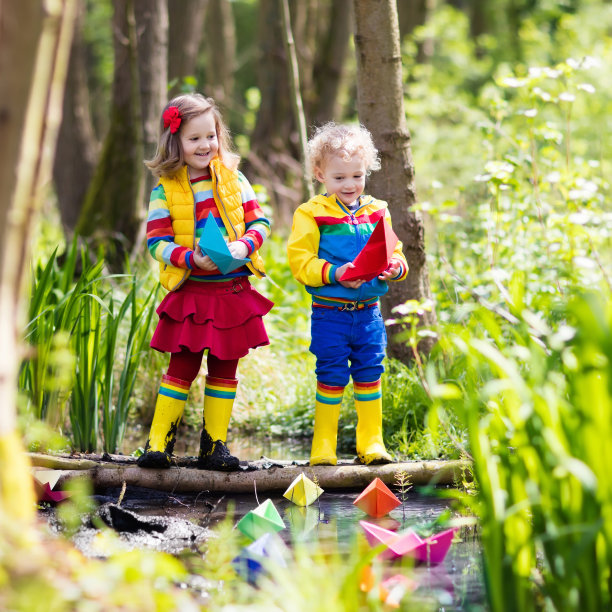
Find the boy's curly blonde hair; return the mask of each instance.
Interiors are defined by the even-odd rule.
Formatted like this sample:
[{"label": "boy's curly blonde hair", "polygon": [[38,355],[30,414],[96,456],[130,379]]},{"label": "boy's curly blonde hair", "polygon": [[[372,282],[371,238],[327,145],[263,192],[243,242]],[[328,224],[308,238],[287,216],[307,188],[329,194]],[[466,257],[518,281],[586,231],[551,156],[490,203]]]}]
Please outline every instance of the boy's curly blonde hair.
[{"label": "boy's curly blonde hair", "polygon": [[378,153],[370,133],[364,126],[339,124],[329,122],[317,128],[314,134],[307,144],[307,166],[313,177],[317,168],[321,169],[329,157],[338,156],[347,161],[355,154],[360,155],[366,165],[366,174],[379,170],[381,165]]}]

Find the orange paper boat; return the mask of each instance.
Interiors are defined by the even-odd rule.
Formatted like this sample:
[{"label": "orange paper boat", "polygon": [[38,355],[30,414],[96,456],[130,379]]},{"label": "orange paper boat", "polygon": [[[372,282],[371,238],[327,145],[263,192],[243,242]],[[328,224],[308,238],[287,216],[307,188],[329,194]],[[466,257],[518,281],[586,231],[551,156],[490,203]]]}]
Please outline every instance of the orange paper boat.
[{"label": "orange paper boat", "polygon": [[379,478],[375,478],[357,498],[353,503],[364,512],[373,517],[378,518],[384,516],[402,503],[393,493]]},{"label": "orange paper boat", "polygon": [[347,269],[340,278],[341,281],[349,281],[362,279],[368,281],[376,277],[384,271],[389,265],[393,252],[398,241],[398,237],[393,231],[389,224],[385,222],[383,217],[377,223],[373,231],[364,247],[353,261],[355,267]]},{"label": "orange paper boat", "polygon": [[398,533],[387,530],[362,520],[360,524],[364,530],[369,543],[374,547],[384,543],[388,548],[380,554],[382,558],[393,559],[408,555],[419,561],[437,564],[443,561],[450,548],[456,529],[452,528],[423,539],[411,529],[404,532]]}]

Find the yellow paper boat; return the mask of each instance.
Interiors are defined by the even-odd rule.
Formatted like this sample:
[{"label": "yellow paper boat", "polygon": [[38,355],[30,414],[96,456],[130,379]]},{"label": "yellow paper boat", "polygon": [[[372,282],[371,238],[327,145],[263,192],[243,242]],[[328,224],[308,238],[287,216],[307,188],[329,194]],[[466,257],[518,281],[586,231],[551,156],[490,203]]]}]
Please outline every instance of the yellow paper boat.
[{"label": "yellow paper boat", "polygon": [[302,506],[308,506],[314,502],[324,491],[316,484],[302,473],[294,479],[285,492],[283,496],[297,505]]}]

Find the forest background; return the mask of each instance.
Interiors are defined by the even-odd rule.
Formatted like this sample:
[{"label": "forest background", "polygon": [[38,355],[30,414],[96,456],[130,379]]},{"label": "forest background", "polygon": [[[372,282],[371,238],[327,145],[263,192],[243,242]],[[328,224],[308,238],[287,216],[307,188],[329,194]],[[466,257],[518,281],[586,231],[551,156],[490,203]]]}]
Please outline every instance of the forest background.
[{"label": "forest background", "polygon": [[[308,347],[308,299],[288,270],[283,246],[295,207],[306,198],[298,123],[292,104],[291,73],[281,9],[277,1],[172,0],[165,2],[79,2],[54,168],[53,190],[46,199],[34,257],[40,269],[27,334],[39,352],[21,371],[21,387],[29,395],[27,411],[58,426],[69,412],[74,443],[83,450],[120,448],[127,422],[149,422],[164,358],[143,349],[150,326],[156,271],[143,246],[143,219],[152,182],[141,163],[155,152],[160,110],[169,96],[181,91],[200,91],[218,100],[243,159],[242,167],[273,221],[274,235],[264,250],[270,272],[262,288],[277,305],[268,319],[273,345],[243,361],[235,426],[293,437],[311,433],[313,369]],[[408,177],[391,177],[396,203],[391,209],[398,233],[411,255],[425,232],[428,262],[410,255],[413,282],[385,299],[386,315],[402,302],[408,329],[398,339],[396,327],[390,327],[391,355],[410,365],[418,341],[425,356],[439,332],[437,323],[468,321],[472,302],[504,307],[509,287],[521,285],[522,303],[547,321],[558,299],[566,301],[567,287],[609,283],[602,246],[610,246],[602,206],[605,200],[606,130],[610,91],[601,75],[607,56],[608,3],[398,2],[396,6],[402,57],[403,99],[392,102],[404,111],[415,163]],[[327,121],[358,121],[358,78],[350,1],[289,2],[306,132]],[[456,455],[465,437],[449,413],[445,436],[432,438],[425,421],[432,399],[418,352],[414,369],[393,361],[388,368],[393,384],[385,384],[386,430],[393,449],[416,458]],[[92,363],[89,334],[57,334],[75,325],[64,296],[51,314],[48,296],[58,290],[50,272],[42,274],[51,260],[66,268],[73,258],[61,256],[75,235],[88,244],[93,272],[80,289],[64,283],[61,292],[94,292],[113,302],[114,315],[91,300],[83,329],[97,329],[96,343],[109,347]],[[355,415],[347,392],[340,439],[341,449],[352,453]],[[185,423],[197,428],[201,414],[199,389],[192,393]],[[138,306],[127,328],[119,323],[132,298]],[[418,230],[407,235],[401,226],[408,214],[415,216]],[[72,353],[78,360],[62,370],[61,356]],[[67,380],[68,389],[48,388],[49,383]],[[137,277],[109,277],[110,273],[135,272]],[[389,39],[392,33],[383,29],[376,36]],[[377,6],[364,3],[364,15]]]},{"label": "forest background", "polygon": [[[533,573],[538,571],[540,597],[557,602],[576,601],[576,609],[600,609],[609,603],[612,536],[610,532],[612,453],[605,443],[611,432],[612,364],[610,154],[612,7],[604,0],[486,0],[445,1],[396,2],[402,74],[402,107],[410,159],[406,205],[391,211],[401,227],[404,214],[427,243],[416,286],[384,306],[405,330],[393,341],[384,386],[386,440],[399,458],[466,456],[473,461],[478,494],[465,500],[482,520],[490,602],[495,609],[532,609]],[[278,304],[268,319],[272,345],[244,360],[235,428],[290,436],[309,435],[312,421],[313,365],[308,353],[308,299],[290,275],[283,248],[293,210],[305,197],[298,130],[279,3],[271,1],[196,0],[79,2],[51,186],[35,203],[43,212],[34,230],[31,292],[23,326],[30,349],[19,370],[21,426],[29,448],[121,449],[128,422],[148,422],[164,361],[146,348],[158,298],[156,272],[143,250],[143,220],[150,183],[141,162],[153,153],[159,112],[170,92],[198,90],[217,98],[228,120],[246,172],[273,221],[274,234],[263,250],[270,276],[260,288]],[[383,2],[289,1],[306,130],[328,120],[359,121],[360,67],[352,5],[373,11]],[[341,450],[353,452],[354,413],[348,396],[342,415]],[[184,425],[197,429],[201,419],[197,390]]]}]

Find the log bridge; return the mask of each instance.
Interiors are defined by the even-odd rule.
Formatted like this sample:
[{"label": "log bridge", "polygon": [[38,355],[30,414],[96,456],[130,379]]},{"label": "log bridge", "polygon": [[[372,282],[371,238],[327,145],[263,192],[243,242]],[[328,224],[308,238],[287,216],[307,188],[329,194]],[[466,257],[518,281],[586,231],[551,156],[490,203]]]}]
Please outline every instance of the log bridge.
[{"label": "log bridge", "polygon": [[90,479],[96,491],[114,487],[135,486],[178,493],[202,492],[249,493],[255,489],[259,492],[284,491],[296,477],[303,473],[325,490],[362,489],[377,477],[388,485],[396,484],[397,475],[403,473],[411,485],[453,485],[469,478],[470,466],[467,460],[450,460],[411,461],[368,466],[340,460],[336,466],[309,466],[307,461],[281,461],[262,458],[256,461],[242,462],[240,470],[229,473],[195,469],[196,457],[176,458],[173,466],[168,469],[144,469],[136,466],[136,458],[119,455],[51,455],[36,453],[28,453],[33,467],[63,471],[55,487],[61,488],[63,483],[71,479],[85,477]]}]

